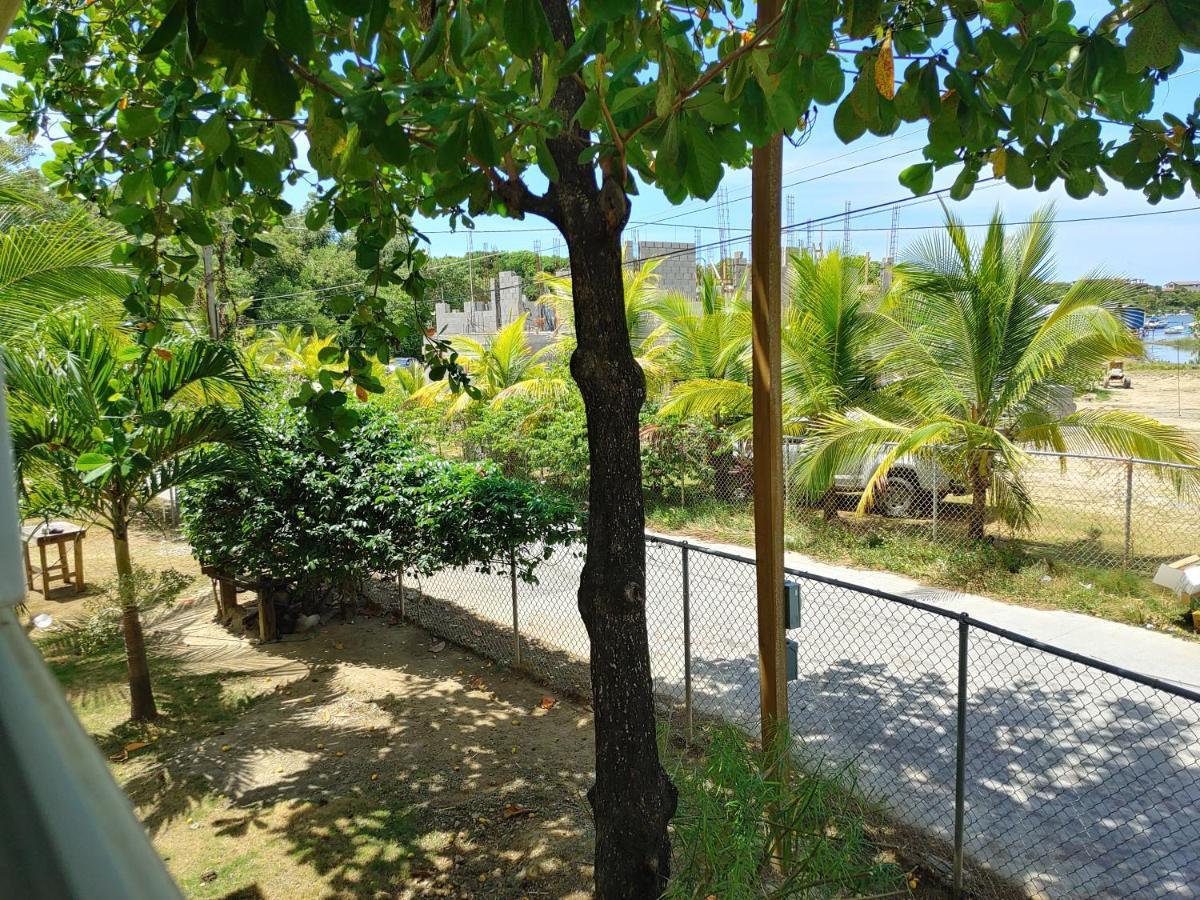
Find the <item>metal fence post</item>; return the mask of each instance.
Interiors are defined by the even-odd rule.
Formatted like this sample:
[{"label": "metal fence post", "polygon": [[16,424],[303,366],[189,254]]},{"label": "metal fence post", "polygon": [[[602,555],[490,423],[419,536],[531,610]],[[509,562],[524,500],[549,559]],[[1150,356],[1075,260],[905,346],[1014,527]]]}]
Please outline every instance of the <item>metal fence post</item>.
[{"label": "metal fence post", "polygon": [[693,737],[691,657],[690,594],[689,543],[683,540],[681,548],[682,588],[683,614],[685,701],[685,718],[687,733],[687,738],[690,744]]},{"label": "metal fence post", "polygon": [[398,588],[400,612],[400,617],[402,621],[406,619],[405,597],[404,576],[403,567],[398,570]]},{"label": "metal fence post", "polygon": [[1132,547],[1132,501],[1133,479],[1133,459],[1127,459],[1125,463],[1126,469],[1125,502],[1124,531],[1124,546],[1123,563],[1126,568],[1130,563]]},{"label": "metal fence post", "polygon": [[959,639],[957,705],[955,791],[953,886],[953,896],[957,898],[962,896],[964,849],[966,743],[967,689],[967,671],[969,624],[969,615],[962,613],[959,620]]},{"label": "metal fence post", "polygon": [[515,547],[510,552],[510,573],[514,646],[515,665],[520,666],[521,662],[521,651],[519,626],[516,557]]},{"label": "metal fence post", "polygon": [[938,513],[940,489],[936,480],[936,469],[935,474],[934,489],[932,493],[932,539],[935,543],[938,538]]}]

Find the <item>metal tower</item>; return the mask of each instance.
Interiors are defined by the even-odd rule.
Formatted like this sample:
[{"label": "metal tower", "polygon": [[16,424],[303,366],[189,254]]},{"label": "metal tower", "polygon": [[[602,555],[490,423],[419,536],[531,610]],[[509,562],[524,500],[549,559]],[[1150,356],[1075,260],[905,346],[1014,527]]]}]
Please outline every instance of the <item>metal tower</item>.
[{"label": "metal tower", "polygon": [[891,223],[889,235],[887,257],[890,262],[894,262],[897,255],[899,220],[899,205],[893,206]]},{"label": "metal tower", "polygon": [[786,217],[787,233],[785,241],[785,245],[790,248],[795,247],[795,197],[793,193],[786,196]]},{"label": "metal tower", "polygon": [[845,204],[845,209],[843,219],[843,237],[841,253],[843,257],[849,257],[851,248],[850,216],[851,208],[851,203],[848,199]]},{"label": "metal tower", "polygon": [[718,223],[719,259],[722,285],[728,285],[729,234],[730,229],[728,203],[728,193],[726,187],[721,187],[718,191],[717,213]]}]

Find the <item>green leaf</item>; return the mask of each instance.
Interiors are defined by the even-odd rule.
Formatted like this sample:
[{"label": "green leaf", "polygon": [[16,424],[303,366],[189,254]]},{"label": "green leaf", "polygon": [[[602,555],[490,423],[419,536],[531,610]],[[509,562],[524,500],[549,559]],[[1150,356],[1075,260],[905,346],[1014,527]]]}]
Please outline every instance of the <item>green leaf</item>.
[{"label": "green leaf", "polygon": [[669,181],[678,181],[683,174],[683,169],[686,164],[686,150],[683,141],[679,114],[667,119],[665,129],[655,157],[655,171],[657,178]]},{"label": "green leaf", "polygon": [[1132,31],[1127,42],[1126,65],[1130,72],[1139,73],[1148,68],[1164,68],[1170,66],[1177,59],[1182,35],[1164,0],[1153,0],[1132,19]]},{"label": "green leaf", "polygon": [[169,426],[172,421],[172,415],[168,410],[162,409],[156,409],[148,412],[141,417],[144,423],[153,427],[161,428]]},{"label": "green leaf", "polygon": [[871,34],[879,23],[880,17],[881,0],[846,0],[845,7],[845,30],[850,37],[856,39],[865,37]]},{"label": "green leaf", "polygon": [[502,23],[505,37],[514,55],[526,60],[532,60],[537,50],[549,38],[549,25],[542,7],[540,0],[505,0]]},{"label": "green leaf", "polygon": [[295,113],[300,96],[297,84],[289,66],[274,45],[267,44],[260,55],[254,70],[251,92],[251,99],[273,117],[281,119],[291,118]]},{"label": "green leaf", "polygon": [[899,176],[899,181],[916,195],[927,194],[932,187],[934,172],[934,167],[932,163],[925,162],[909,166],[902,171]]},{"label": "green leaf", "polygon": [[276,0],[275,35],[280,47],[303,60],[311,59],[315,53],[313,30],[313,24],[308,11],[306,0]]},{"label": "green leaf", "polygon": [[372,4],[371,0],[330,0],[331,5],[345,15],[353,17],[361,17],[366,15],[370,12]]},{"label": "green leaf", "polygon": [[86,473],[81,480],[85,484],[91,484],[101,480],[111,472],[115,464],[111,462],[107,462],[103,464],[90,469]]},{"label": "green leaf", "polygon": [[231,140],[228,125],[224,115],[215,112],[201,125],[198,131],[198,136],[208,156],[213,157],[219,156],[229,147]]},{"label": "green leaf", "polygon": [[130,106],[117,112],[117,128],[122,137],[130,141],[134,141],[148,137],[159,130],[160,124],[155,110],[147,107]]},{"label": "green leaf", "polygon": [[439,6],[436,14],[417,54],[411,63],[411,69],[415,71],[420,69],[428,61],[440,52],[445,34],[446,22],[445,6]]},{"label": "green leaf", "polygon": [[501,150],[493,130],[493,126],[490,119],[479,105],[473,111],[471,117],[471,126],[469,140],[472,152],[481,164],[488,166],[495,166],[501,162]]},{"label": "green leaf", "polygon": [[158,56],[167,45],[177,36],[184,21],[186,10],[186,0],[178,0],[168,11],[162,22],[142,47],[138,56],[143,60],[151,60]]},{"label": "green leaf", "polygon": [[560,64],[558,73],[560,78],[575,73],[582,67],[588,56],[597,54],[605,48],[607,37],[607,23],[602,21],[590,26],[575,42],[567,51]]},{"label": "green leaf", "polygon": [[830,104],[836,102],[841,96],[845,88],[845,74],[842,70],[839,60],[831,54],[825,54],[814,59],[812,65],[811,93],[816,102],[822,104]]},{"label": "green leaf", "polygon": [[538,166],[550,182],[557,182],[560,176],[560,172],[547,145],[543,134],[539,130],[535,138],[535,149]]},{"label": "green leaf", "polygon": [[855,110],[853,100],[853,92],[838,105],[834,115],[834,132],[843,143],[848,144],[862,136],[866,131],[866,125]]},{"label": "green leaf", "polygon": [[1014,187],[1021,189],[1030,187],[1033,183],[1033,175],[1031,166],[1025,156],[1010,148],[1005,151],[1006,160],[1004,177],[1006,182]]},{"label": "green leaf", "polygon": [[469,9],[463,4],[457,4],[454,19],[450,26],[449,43],[452,58],[461,68],[466,58],[466,50],[470,45],[473,34],[473,25]]},{"label": "green leaf", "polygon": [[258,188],[271,189],[279,187],[280,168],[273,158],[269,155],[260,151],[251,149],[244,152],[241,163],[242,170],[251,184]]},{"label": "green leaf", "polygon": [[76,461],[75,468],[79,471],[91,471],[106,464],[111,466],[111,458],[107,455],[96,452],[87,452],[80,455]]}]

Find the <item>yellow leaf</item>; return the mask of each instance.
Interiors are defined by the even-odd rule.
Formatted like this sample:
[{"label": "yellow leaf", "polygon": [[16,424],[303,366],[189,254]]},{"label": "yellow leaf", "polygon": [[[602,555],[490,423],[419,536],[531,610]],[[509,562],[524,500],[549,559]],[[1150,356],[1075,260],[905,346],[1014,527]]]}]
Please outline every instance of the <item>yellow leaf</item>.
[{"label": "yellow leaf", "polygon": [[344,752],[339,750],[335,752],[335,756],[340,758],[344,756]]},{"label": "yellow leaf", "polygon": [[875,84],[880,94],[889,100],[894,98],[895,94],[894,62],[891,35],[890,30],[884,38],[875,61],[874,70]]},{"label": "yellow leaf", "polygon": [[127,752],[133,752],[150,745],[150,741],[134,741],[125,744],[123,749]]},{"label": "yellow leaf", "polygon": [[1003,179],[1006,171],[1007,159],[1006,150],[1002,147],[998,147],[992,154],[990,160],[992,165],[994,177],[998,179]]},{"label": "yellow leaf", "polygon": [[539,705],[542,710],[549,710],[555,707],[557,701],[553,698],[545,695],[541,700]]},{"label": "yellow leaf", "polygon": [[230,744],[223,744],[220,748],[220,752],[228,752],[232,749]]}]

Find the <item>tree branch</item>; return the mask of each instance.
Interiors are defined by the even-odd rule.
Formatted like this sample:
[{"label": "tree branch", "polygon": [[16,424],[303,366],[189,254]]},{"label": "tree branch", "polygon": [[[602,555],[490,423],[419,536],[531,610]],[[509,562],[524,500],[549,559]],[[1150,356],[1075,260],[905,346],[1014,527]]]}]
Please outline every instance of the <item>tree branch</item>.
[{"label": "tree branch", "polygon": [[[671,111],[676,113],[689,98],[702,89],[741,57],[757,48],[778,28],[783,18],[782,11],[750,40],[743,44],[736,50],[717,62],[691,85],[678,94]],[[651,112],[625,135],[621,139],[622,143],[627,143],[642,130],[652,124],[659,118],[656,112]]]}]

